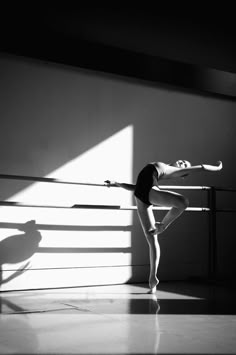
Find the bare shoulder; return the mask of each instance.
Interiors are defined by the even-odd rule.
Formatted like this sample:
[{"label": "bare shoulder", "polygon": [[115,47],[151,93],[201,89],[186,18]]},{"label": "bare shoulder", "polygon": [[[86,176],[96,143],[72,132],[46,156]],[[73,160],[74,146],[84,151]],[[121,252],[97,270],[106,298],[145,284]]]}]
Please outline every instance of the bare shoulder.
[{"label": "bare shoulder", "polygon": [[166,169],[169,165],[163,162],[156,162],[157,166],[163,169]]},{"label": "bare shoulder", "polygon": [[176,167],[163,163],[162,162],[160,167],[163,169],[164,173],[164,176],[167,177],[168,177],[175,173],[179,171],[180,169]]},{"label": "bare shoulder", "polygon": [[173,175],[173,174],[180,170],[180,169],[170,165],[163,162],[158,162],[160,161],[153,163],[156,165],[157,169],[164,173],[162,174],[160,179],[167,179],[174,176]]}]

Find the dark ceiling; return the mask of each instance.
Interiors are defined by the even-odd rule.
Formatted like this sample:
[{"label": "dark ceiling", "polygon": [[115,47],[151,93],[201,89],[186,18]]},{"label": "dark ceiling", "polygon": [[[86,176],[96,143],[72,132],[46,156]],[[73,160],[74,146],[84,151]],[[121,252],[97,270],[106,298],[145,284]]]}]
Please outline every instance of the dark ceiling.
[{"label": "dark ceiling", "polygon": [[[215,90],[232,96],[233,87],[229,87],[229,82],[235,81],[236,61],[233,12],[215,8],[214,10],[196,9],[192,6],[191,10],[182,11],[178,8],[161,10],[151,6],[155,2],[144,5],[127,6],[123,5],[78,5],[78,2],[53,3],[49,5],[42,5],[43,2],[33,2],[23,6],[21,2],[13,7],[8,6],[2,7],[0,28],[1,32],[0,45],[0,51],[71,65],[154,81],[160,81],[187,87],[194,87],[193,83],[197,76],[206,77],[206,69],[221,72],[221,85],[223,79],[223,91],[219,88]],[[222,72],[227,73],[227,78],[222,78]]]}]

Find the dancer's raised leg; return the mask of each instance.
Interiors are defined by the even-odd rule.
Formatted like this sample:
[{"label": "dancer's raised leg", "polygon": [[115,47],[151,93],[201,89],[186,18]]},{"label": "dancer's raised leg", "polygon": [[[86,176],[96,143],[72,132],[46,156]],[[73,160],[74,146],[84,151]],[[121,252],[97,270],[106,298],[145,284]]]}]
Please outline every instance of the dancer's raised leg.
[{"label": "dancer's raised leg", "polygon": [[171,207],[171,208],[166,214],[162,220],[161,223],[159,222],[156,223],[155,226],[158,230],[160,234],[161,233],[169,227],[184,211],[187,207],[188,207],[189,203],[187,198],[179,194],[165,190],[161,190],[154,188],[152,188],[149,194],[149,199],[152,204],[157,205],[164,207]]}]

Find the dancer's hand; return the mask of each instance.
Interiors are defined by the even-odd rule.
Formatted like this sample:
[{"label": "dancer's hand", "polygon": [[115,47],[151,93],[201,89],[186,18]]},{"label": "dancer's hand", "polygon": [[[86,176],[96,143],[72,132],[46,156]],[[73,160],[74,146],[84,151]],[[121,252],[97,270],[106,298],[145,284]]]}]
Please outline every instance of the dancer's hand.
[{"label": "dancer's hand", "polygon": [[220,171],[223,167],[222,161],[218,161],[216,165],[214,165],[202,164],[203,169],[207,171]]},{"label": "dancer's hand", "polygon": [[217,164],[219,170],[221,170],[223,167],[222,161],[218,161]]},{"label": "dancer's hand", "polygon": [[117,185],[118,184],[114,181],[107,180],[105,181],[104,181],[107,187],[116,187]]}]

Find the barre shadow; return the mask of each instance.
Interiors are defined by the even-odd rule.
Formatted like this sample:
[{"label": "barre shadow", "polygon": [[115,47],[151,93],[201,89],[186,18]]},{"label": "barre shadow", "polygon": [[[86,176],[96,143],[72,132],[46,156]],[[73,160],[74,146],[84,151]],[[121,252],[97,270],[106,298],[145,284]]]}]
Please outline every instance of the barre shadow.
[{"label": "barre shadow", "polygon": [[[39,244],[42,238],[40,232],[37,230],[35,220],[31,220],[20,226],[19,224],[18,229],[25,233],[13,235],[6,238],[0,242],[0,285],[6,283],[15,278],[19,276],[26,271],[29,266],[30,262],[28,260],[38,250]],[[2,280],[2,264],[15,264],[27,260],[27,262],[6,279]]]},{"label": "barre shadow", "polygon": [[[108,232],[111,231],[124,232],[132,230],[132,226],[128,225],[114,226],[104,225],[82,226],[78,225],[36,224],[35,220],[32,220],[25,223],[26,224],[11,222],[0,222],[0,229],[17,229],[25,232],[22,234],[11,235],[0,242],[0,285],[7,283],[12,280],[21,275],[29,269],[30,265],[30,259],[35,253],[46,254],[54,254],[58,253],[62,254],[71,253],[78,254],[114,253],[131,253],[133,247],[63,247],[57,247],[53,246],[49,247],[40,247],[39,244],[42,238],[41,231],[62,231],[95,232],[104,231]],[[14,273],[4,279],[3,280],[2,264],[14,264],[24,262],[25,260],[25,264],[21,265]]]},{"label": "barre shadow", "polygon": [[[133,227],[129,225],[125,226],[121,226],[97,225],[90,226],[84,225],[85,226],[75,225],[65,225],[45,224],[35,224],[35,228],[38,230],[43,230],[64,231],[125,231],[131,231]],[[11,222],[12,223],[6,222],[0,222],[0,228],[4,228],[17,229],[22,230],[22,225],[21,223],[17,223]]]},{"label": "barre shadow", "polygon": [[[29,221],[27,226],[19,223],[9,222],[0,222],[0,228],[9,228],[22,230],[26,227],[27,231],[30,227],[32,229],[30,231],[31,235],[29,239],[29,234],[12,236],[7,238],[2,242],[5,246],[5,251],[4,250],[4,245],[0,254],[0,266],[4,263],[16,263],[25,260],[29,257],[23,258],[23,260],[19,260],[21,257],[13,253],[9,258],[8,256],[8,261],[4,261],[4,256],[5,252],[9,253],[7,249],[18,249],[18,243],[20,249],[25,242],[25,250],[21,250],[21,256],[24,253],[30,257],[37,251],[37,253],[99,253],[131,253],[131,247],[102,247],[98,248],[86,247],[39,247],[38,245],[41,239],[41,235],[37,230],[54,231],[83,231],[95,232],[104,231],[119,231],[124,232],[132,230],[132,226],[127,225],[121,226],[117,226],[97,225],[91,226],[83,225],[85,226],[73,225],[35,224],[35,221]],[[40,235],[40,239],[37,243],[37,235]],[[33,244],[36,242],[37,246]],[[3,256],[1,259],[1,254],[3,254]],[[1,242],[0,245],[1,248]]]}]

